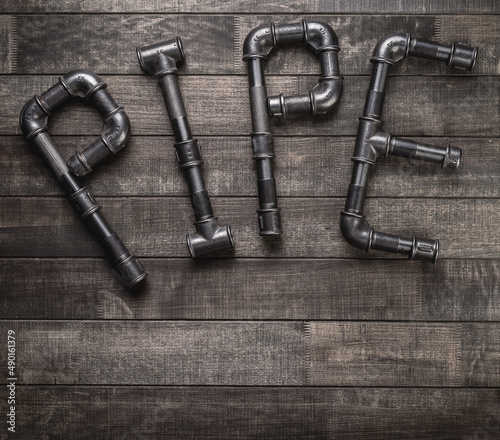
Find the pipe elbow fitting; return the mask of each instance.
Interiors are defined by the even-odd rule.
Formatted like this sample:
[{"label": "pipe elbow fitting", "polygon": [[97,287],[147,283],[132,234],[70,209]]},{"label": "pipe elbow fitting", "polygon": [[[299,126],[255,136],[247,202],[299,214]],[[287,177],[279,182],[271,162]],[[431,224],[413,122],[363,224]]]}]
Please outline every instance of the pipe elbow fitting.
[{"label": "pipe elbow fitting", "polygon": [[130,121],[128,116],[122,107],[118,107],[116,110],[106,117],[101,135],[101,139],[112,153],[115,154],[123,148],[130,139]]},{"label": "pipe elbow fitting", "polygon": [[276,36],[273,22],[271,25],[262,25],[255,28],[249,33],[245,39],[243,46],[243,60],[246,61],[251,58],[260,58],[267,59],[273,48],[276,47]]},{"label": "pipe elbow fitting", "polygon": [[192,257],[196,257],[210,253],[228,249],[232,249],[235,247],[234,243],[234,239],[229,225],[225,226],[218,226],[216,217],[214,217],[204,221],[196,222],[195,224],[197,231],[196,233],[187,235],[186,239],[189,251]]},{"label": "pipe elbow fitting", "polygon": [[185,56],[182,44],[181,38],[178,36],[170,40],[147,46],[136,48],[137,56],[142,70],[152,76],[160,77],[170,73],[177,72],[177,64],[180,62],[185,60]]},{"label": "pipe elbow fitting", "polygon": [[48,127],[48,120],[49,114],[40,103],[39,97],[35,95],[35,97],[28,101],[23,108],[20,115],[20,125],[23,133],[27,140],[31,140],[37,135],[42,132],[47,131]]},{"label": "pipe elbow fitting", "polygon": [[388,64],[393,65],[408,55],[411,35],[408,33],[395,33],[383,37],[377,44],[372,55],[371,62],[384,62]]},{"label": "pipe elbow fitting", "polygon": [[91,98],[93,94],[99,90],[107,87],[107,85],[97,74],[85,69],[77,69],[66,74],[59,79],[60,82],[71,97],[79,97],[85,99]]},{"label": "pipe elbow fitting", "polygon": [[340,49],[337,36],[331,26],[322,21],[308,21],[304,19],[303,23],[305,34],[306,46],[316,54],[330,50],[338,52]]},{"label": "pipe elbow fitting", "polygon": [[122,106],[117,108],[108,115],[105,119],[103,128],[99,139],[90,146],[81,152],[77,151],[67,162],[68,166],[76,176],[82,177],[90,173],[95,165],[110,154],[117,154],[126,144],[130,138],[130,121]]},{"label": "pipe elbow fitting", "polygon": [[367,222],[364,216],[346,211],[341,211],[340,226],[343,237],[354,247],[367,251],[370,249],[373,235],[373,229]]},{"label": "pipe elbow fitting", "polygon": [[339,103],[343,90],[343,77],[325,78],[324,80],[322,77],[310,93],[311,101],[311,109],[313,115],[320,114],[324,114],[335,107]]}]

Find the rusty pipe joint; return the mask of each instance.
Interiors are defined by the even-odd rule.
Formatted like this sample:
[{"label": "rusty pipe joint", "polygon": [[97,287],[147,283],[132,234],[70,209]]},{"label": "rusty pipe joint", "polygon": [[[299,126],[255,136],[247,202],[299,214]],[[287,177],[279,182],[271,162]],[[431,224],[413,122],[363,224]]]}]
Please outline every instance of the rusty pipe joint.
[{"label": "rusty pipe joint", "polygon": [[[96,201],[88,187],[81,185],[77,178],[79,162],[73,168],[75,157],[93,165],[101,160],[110,153],[109,147],[105,145],[104,138],[117,149],[124,147],[129,135],[129,120],[122,107],[118,107],[107,91],[105,82],[92,72],[83,69],[73,71],[61,77],[56,84],[40,95],[37,95],[26,103],[20,114],[20,125],[26,139],[38,149],[66,192],[69,201],[82,221],[87,225],[101,243],[118,279],[128,289],[140,283],[147,277],[147,273],[138,259],[130,253],[118,236],[110,226],[101,212],[101,207]],[[103,133],[100,140],[66,162],[48,133],[48,121],[53,112],[65,102],[75,98],[85,99],[96,106],[105,119]],[[91,170],[89,165],[85,170]]]},{"label": "rusty pipe joint", "polygon": [[354,163],[344,211],[341,212],[340,223],[341,232],[347,241],[354,247],[366,250],[373,249],[388,252],[405,254],[411,259],[417,259],[435,262],[438,257],[439,241],[413,237],[407,238],[392,234],[375,231],[368,224],[363,213],[370,167],[374,166],[379,156],[391,155],[427,161],[441,164],[442,168],[456,169],[460,164],[462,149],[449,146],[441,147],[397,137],[383,131],[381,118],[385,96],[386,85],[390,67],[407,56],[413,56],[445,62],[449,66],[461,69],[472,69],[476,63],[477,48],[461,43],[443,44],[413,37],[407,33],[395,33],[382,38],[375,47],[370,61],[373,65],[370,87],[367,93],[363,115],[359,119],[357,136],[352,160]]}]

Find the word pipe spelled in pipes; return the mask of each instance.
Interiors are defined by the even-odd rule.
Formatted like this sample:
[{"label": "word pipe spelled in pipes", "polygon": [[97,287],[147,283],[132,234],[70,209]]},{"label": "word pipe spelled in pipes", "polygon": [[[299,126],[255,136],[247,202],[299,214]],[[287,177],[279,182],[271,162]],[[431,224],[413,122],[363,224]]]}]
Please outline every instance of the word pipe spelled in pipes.
[{"label": "word pipe spelled in pipes", "polygon": [[412,37],[410,34],[398,33],[386,36],[376,46],[371,59],[373,66],[371,81],[366,100],[363,116],[359,118],[358,130],[354,152],[352,159],[354,163],[352,177],[347,196],[345,209],[341,214],[340,225],[343,236],[354,247],[367,250],[372,249],[408,255],[409,259],[417,259],[435,262],[438,256],[439,241],[414,237],[405,237],[376,231],[368,224],[363,214],[369,168],[374,165],[379,156],[391,155],[440,163],[443,168],[458,168],[461,157],[461,149],[449,146],[439,147],[400,138],[382,131],[382,122],[381,117],[387,80],[390,67],[409,55],[434,60],[443,61],[449,66],[469,71],[474,67],[477,55],[477,48],[461,43],[444,44]]},{"label": "word pipe spelled in pipes", "polygon": [[[110,154],[115,154],[125,146],[130,136],[130,124],[129,119],[123,108],[118,106],[106,89],[107,85],[98,75],[86,70],[75,70],[59,78],[59,82],[40,95],[35,95],[23,108],[20,117],[20,124],[25,138],[36,146],[67,193],[69,200],[81,219],[86,223],[103,245],[118,278],[123,285],[128,288],[135,286],[147,277],[147,273],[140,262],[131,254],[100,212],[101,206],[97,204],[88,187],[81,185],[77,177],[88,174],[96,164]],[[48,133],[48,121],[53,112],[71,98],[82,98],[88,102],[95,105],[103,117],[104,125],[99,139],[81,152],[78,151],[66,162]]]},{"label": "word pipe spelled in pipes", "polygon": [[[324,22],[303,20],[299,23],[280,25],[271,24],[257,27],[248,34],[243,45],[243,59],[247,63],[252,123],[252,136],[253,158],[257,164],[259,209],[257,210],[261,235],[276,235],[282,233],[280,211],[277,203],[276,186],[273,169],[273,160],[275,156],[270,121],[271,116],[286,116],[292,114],[323,114],[335,107],[342,95],[342,78],[339,72],[338,54],[339,48],[337,36],[331,27]],[[293,43],[304,43],[319,59],[321,67],[321,76],[318,83],[307,94],[285,97],[281,94],[277,96],[267,96],[263,65],[263,61],[268,58],[273,48]]]},{"label": "word pipe spelled in pipes", "polygon": [[174,145],[179,166],[182,170],[189,189],[192,206],[194,210],[196,233],[187,235],[187,244],[192,257],[198,256],[213,252],[234,248],[234,242],[230,226],[218,226],[217,217],[214,217],[208,193],[206,189],[201,170],[202,161],[200,148],[196,139],[192,137],[182,96],[179,88],[177,76],[177,64],[185,59],[181,39],[177,37],[171,40],[137,49],[137,54],[142,70],[158,79],[163,95],[176,140]]}]

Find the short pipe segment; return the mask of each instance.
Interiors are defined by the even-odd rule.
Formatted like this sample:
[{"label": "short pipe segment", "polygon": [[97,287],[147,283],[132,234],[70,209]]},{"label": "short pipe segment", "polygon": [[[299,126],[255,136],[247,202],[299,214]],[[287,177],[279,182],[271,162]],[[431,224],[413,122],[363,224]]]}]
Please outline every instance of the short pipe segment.
[{"label": "short pipe segment", "polygon": [[[101,213],[101,206],[98,205],[88,187],[82,186],[76,177],[79,173],[71,165],[75,156],[66,162],[48,133],[48,125],[49,117],[58,107],[71,98],[82,98],[96,105],[103,115],[105,120],[102,138],[104,137],[117,151],[123,147],[128,139],[130,128],[127,115],[113,100],[105,90],[106,85],[99,76],[85,70],[75,70],[61,77],[58,83],[42,94],[36,96],[25,104],[20,116],[20,124],[25,138],[31,143],[36,146],[68,195],[68,199],[81,219],[92,231],[101,243],[120,282],[127,288],[133,288],[148,276],[139,260],[131,254]],[[90,165],[88,170],[110,153],[109,147],[98,141],[79,154]],[[110,122],[110,118],[119,121],[118,125]]]},{"label": "short pipe segment", "polygon": [[[260,235],[278,235],[282,233],[280,211],[277,200],[273,164],[275,157],[270,117],[275,116],[285,117],[292,114],[306,114],[313,115],[326,113],[337,105],[342,95],[342,87],[343,79],[339,72],[338,52],[340,50],[337,37],[332,28],[324,22],[302,20],[302,22],[282,25],[263,25],[255,28],[247,35],[243,47],[243,59],[247,64],[252,123],[252,136],[253,158],[256,162],[259,203],[258,215]],[[268,97],[266,88],[263,64],[274,48],[295,43],[303,43],[319,58],[321,69],[321,76],[317,84],[306,94],[290,96],[277,95]]]},{"label": "short pipe segment", "polygon": [[372,249],[407,255],[411,259],[435,262],[438,258],[439,241],[414,237],[406,238],[391,234],[374,231],[367,222],[363,213],[367,187],[369,168],[374,166],[379,156],[391,155],[440,163],[443,168],[455,169],[459,166],[462,153],[461,149],[449,146],[442,147],[430,145],[393,136],[382,131],[382,116],[386,85],[390,67],[407,56],[413,56],[445,62],[448,66],[470,70],[474,67],[477,56],[477,48],[462,43],[442,44],[435,42],[411,37],[411,34],[397,33],[382,38],[375,47],[371,60],[373,67],[370,85],[366,98],[363,116],[359,118],[358,131],[352,160],[354,163],[352,176],[346,200],[345,209],[341,214],[340,227],[344,238],[354,247],[366,250]]},{"label": "short pipe segment", "polygon": [[234,241],[230,226],[219,226],[213,212],[208,193],[206,189],[201,170],[202,160],[200,148],[196,139],[192,137],[183,100],[178,83],[177,72],[177,64],[185,59],[181,39],[177,37],[171,40],[140,48],[137,48],[137,54],[142,70],[158,79],[163,95],[176,140],[174,145],[178,164],[183,173],[188,186],[195,219],[194,223],[197,233],[186,235],[187,245],[191,256],[195,257],[222,250],[235,248]]}]

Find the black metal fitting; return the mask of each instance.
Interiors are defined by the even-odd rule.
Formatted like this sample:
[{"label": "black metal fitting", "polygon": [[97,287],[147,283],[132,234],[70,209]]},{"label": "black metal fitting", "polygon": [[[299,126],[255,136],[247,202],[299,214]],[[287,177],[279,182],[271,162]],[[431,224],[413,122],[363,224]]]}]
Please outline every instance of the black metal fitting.
[{"label": "black metal fitting", "polygon": [[[25,138],[37,147],[67,193],[69,200],[83,222],[87,224],[101,242],[120,282],[127,288],[133,287],[146,278],[147,274],[139,260],[131,254],[100,212],[101,206],[97,204],[88,187],[82,186],[76,177],[92,171],[92,167],[108,155],[119,151],[128,141],[130,134],[130,125],[128,117],[122,108],[118,106],[106,90],[106,83],[98,76],[88,70],[76,70],[60,77],[59,82],[40,95],[36,95],[26,103],[21,112],[20,123]],[[48,133],[48,121],[53,111],[72,98],[81,98],[97,106],[104,119],[104,126],[99,140],[95,142],[82,152],[78,152],[66,162]]]},{"label": "black metal fitting", "polygon": [[[243,60],[247,62],[252,123],[252,134],[253,158],[256,162],[258,178],[259,210],[257,210],[261,235],[277,235],[282,233],[281,227],[280,210],[277,204],[276,189],[273,168],[274,151],[273,136],[270,125],[270,116],[278,116],[285,117],[291,114],[323,114],[335,107],[341,98],[343,79],[339,72],[338,54],[339,48],[337,36],[331,27],[324,22],[302,20],[302,22],[282,25],[265,25],[254,28],[246,37],[243,47]],[[267,59],[274,48],[291,43],[304,43],[319,58],[321,66],[321,77],[313,89],[306,94],[286,97],[281,94],[268,97],[265,82],[263,60]]]},{"label": "black metal fitting", "polygon": [[376,46],[371,59],[373,66],[370,87],[367,94],[363,116],[359,118],[358,130],[354,152],[352,159],[354,163],[352,177],[347,196],[345,209],[341,214],[340,225],[343,236],[354,247],[366,250],[373,249],[408,255],[409,259],[417,259],[435,262],[438,257],[439,241],[413,237],[409,238],[374,231],[367,222],[363,214],[364,203],[366,195],[369,168],[374,165],[379,156],[391,155],[440,163],[443,168],[458,168],[461,157],[461,149],[448,146],[442,147],[434,146],[393,136],[382,131],[382,122],[381,117],[385,95],[386,84],[390,67],[408,55],[441,61],[456,68],[471,70],[475,65],[478,49],[462,43],[443,44],[411,37],[411,34],[397,33],[382,38]]},{"label": "black metal fitting", "polygon": [[195,217],[195,225],[197,232],[186,236],[188,248],[192,257],[226,249],[234,248],[234,241],[230,226],[219,226],[213,213],[208,193],[206,189],[201,171],[202,160],[200,148],[196,139],[192,137],[182,96],[179,88],[177,76],[177,63],[185,59],[180,36],[171,40],[137,49],[137,54],[142,70],[158,79],[163,95],[176,140],[175,146],[178,165],[182,170],[188,186]]}]

